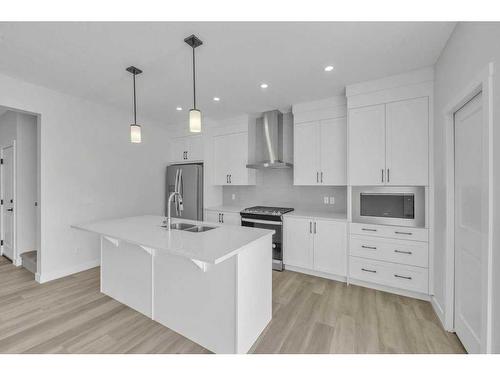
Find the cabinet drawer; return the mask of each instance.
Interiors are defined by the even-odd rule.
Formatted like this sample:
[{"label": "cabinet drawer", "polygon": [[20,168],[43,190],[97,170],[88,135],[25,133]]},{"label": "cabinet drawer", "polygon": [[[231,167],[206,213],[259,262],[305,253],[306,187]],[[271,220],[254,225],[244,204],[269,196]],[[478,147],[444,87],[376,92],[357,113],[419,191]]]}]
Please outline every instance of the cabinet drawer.
[{"label": "cabinet drawer", "polygon": [[350,268],[349,273],[351,278],[407,290],[423,293],[428,293],[428,270],[425,268],[416,267],[365,259],[351,256],[349,262]]},{"label": "cabinet drawer", "polygon": [[371,236],[391,238],[408,240],[417,241],[421,241],[428,242],[428,228],[417,228],[393,226],[381,225],[368,224],[354,223],[350,223],[350,233],[352,234],[367,235]]},{"label": "cabinet drawer", "polygon": [[370,236],[352,235],[350,239],[350,255],[365,258],[415,266],[422,267],[428,267],[428,244],[425,242],[399,240],[397,239],[384,239]]}]

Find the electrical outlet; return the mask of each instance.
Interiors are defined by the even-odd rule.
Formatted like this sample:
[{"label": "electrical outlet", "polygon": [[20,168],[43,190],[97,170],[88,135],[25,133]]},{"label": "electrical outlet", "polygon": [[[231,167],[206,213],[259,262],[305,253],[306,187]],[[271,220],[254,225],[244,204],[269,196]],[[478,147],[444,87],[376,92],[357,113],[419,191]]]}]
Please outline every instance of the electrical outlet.
[{"label": "electrical outlet", "polygon": [[324,204],[328,204],[329,200],[329,199],[326,195],[324,198]]},{"label": "electrical outlet", "polygon": [[235,200],[236,199],[236,195],[234,194],[232,194],[232,200]]},{"label": "electrical outlet", "polygon": [[329,198],[329,202],[331,205],[335,204],[335,200],[334,196],[332,196]]}]

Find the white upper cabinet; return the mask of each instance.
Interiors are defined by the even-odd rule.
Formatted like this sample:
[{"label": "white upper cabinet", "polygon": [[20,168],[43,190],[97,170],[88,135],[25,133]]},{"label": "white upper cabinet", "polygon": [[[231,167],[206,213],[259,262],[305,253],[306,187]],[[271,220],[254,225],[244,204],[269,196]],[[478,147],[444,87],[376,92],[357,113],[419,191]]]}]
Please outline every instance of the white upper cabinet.
[{"label": "white upper cabinet", "polygon": [[345,117],[336,119],[322,120],[320,123],[320,161],[321,165],[320,174],[320,180],[323,185],[347,185],[347,179],[346,173],[347,165],[346,161],[347,151],[347,122]]},{"label": "white upper cabinet", "polygon": [[428,97],[414,99],[395,102],[386,105],[386,157],[387,183],[391,185],[428,185],[428,146],[429,134]]},{"label": "white upper cabinet", "polygon": [[203,143],[201,135],[196,135],[194,136],[189,136],[174,138],[171,143],[171,157],[173,162],[200,161],[204,159],[203,154]]},{"label": "white upper cabinet", "polygon": [[214,137],[214,185],[251,185],[255,184],[255,170],[249,169],[245,166],[248,164],[248,132],[219,135]]},{"label": "white upper cabinet", "polygon": [[424,97],[383,104],[351,109],[349,113],[349,172],[351,185],[428,185],[428,164],[429,120],[428,97]]},{"label": "white upper cabinet", "polygon": [[346,185],[346,118],[331,119],[294,124],[294,185]]},{"label": "white upper cabinet", "polygon": [[320,158],[319,149],[320,138],[319,136],[320,122],[305,122],[307,123],[296,124],[294,127],[294,164],[293,171],[294,185],[315,185],[319,183]]},{"label": "white upper cabinet", "polygon": [[351,185],[380,185],[385,183],[385,104],[352,109],[349,112],[349,179]]}]

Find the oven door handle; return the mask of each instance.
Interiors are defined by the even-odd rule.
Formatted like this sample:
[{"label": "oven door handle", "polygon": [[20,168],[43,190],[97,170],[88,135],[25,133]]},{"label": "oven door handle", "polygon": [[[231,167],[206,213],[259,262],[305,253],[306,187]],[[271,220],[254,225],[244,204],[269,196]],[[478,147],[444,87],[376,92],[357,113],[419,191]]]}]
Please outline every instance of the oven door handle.
[{"label": "oven door handle", "polygon": [[274,225],[282,225],[282,222],[280,221],[274,221],[264,220],[245,218],[241,218],[242,222],[246,222],[263,224]]}]

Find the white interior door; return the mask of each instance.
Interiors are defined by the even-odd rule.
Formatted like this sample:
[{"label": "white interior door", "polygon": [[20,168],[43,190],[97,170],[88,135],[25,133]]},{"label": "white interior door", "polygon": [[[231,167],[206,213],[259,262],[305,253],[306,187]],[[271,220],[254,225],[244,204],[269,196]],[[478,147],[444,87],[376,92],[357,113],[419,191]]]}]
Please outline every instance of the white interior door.
[{"label": "white interior door", "polygon": [[7,256],[9,259],[14,260],[14,240],[15,236],[14,217],[14,150],[13,146],[3,148],[2,153],[3,162],[2,169],[2,179],[1,184],[2,198],[4,202],[2,213],[2,221],[3,255]]},{"label": "white interior door", "polygon": [[486,265],[487,257],[482,251],[484,234],[487,233],[487,220],[484,203],[487,193],[484,177],[486,166],[482,126],[482,96],[478,95],[455,113],[455,254],[455,331],[466,349],[470,353],[479,353],[483,351],[482,345],[485,337],[486,311],[486,285],[483,281],[487,271]]}]

